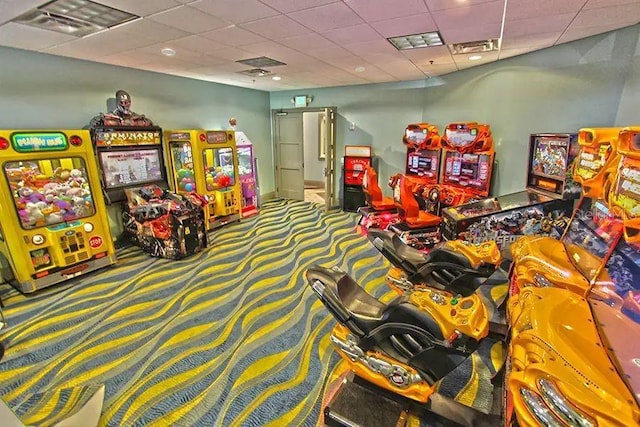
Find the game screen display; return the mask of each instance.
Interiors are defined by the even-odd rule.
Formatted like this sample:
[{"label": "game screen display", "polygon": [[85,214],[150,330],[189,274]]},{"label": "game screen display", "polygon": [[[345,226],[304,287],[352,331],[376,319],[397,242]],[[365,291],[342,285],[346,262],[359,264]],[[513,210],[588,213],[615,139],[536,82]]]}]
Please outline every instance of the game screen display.
[{"label": "game screen display", "polygon": [[99,158],[104,176],[104,184],[107,189],[148,183],[158,181],[163,179],[162,168],[162,155],[159,148],[143,148],[145,149],[99,151]]},{"label": "game screen display", "polygon": [[538,136],[535,140],[531,168],[532,174],[552,178],[564,181],[567,170],[569,143],[570,140],[547,136]]},{"label": "game screen display", "polygon": [[445,168],[443,176],[443,184],[450,184],[472,189],[477,190],[483,193],[488,193],[490,181],[491,156],[484,154],[461,153],[452,151],[447,151],[445,158]]},{"label": "game screen display", "polygon": [[622,235],[622,221],[614,215],[603,201],[583,198],[562,240],[569,259],[573,265],[583,276],[590,283],[595,277],[602,265],[603,261],[607,258]]},{"label": "game screen display", "polygon": [[94,215],[96,211],[86,169],[85,161],[79,157],[34,161],[12,161],[4,163],[3,168],[13,195],[13,202],[19,218],[21,227],[28,230],[44,226],[50,226],[87,217]]},{"label": "game screen display", "polygon": [[606,163],[612,152],[611,144],[604,144],[599,146],[597,150],[590,150],[585,147],[581,150],[577,160],[575,175],[580,177],[585,180],[591,179],[599,173]]},{"label": "game screen display", "polygon": [[236,173],[234,165],[234,150],[228,146],[223,148],[203,149],[203,159],[205,170],[205,177],[206,187],[208,191],[220,190],[224,190],[235,185],[236,181]]},{"label": "game screen display", "polygon": [[440,150],[421,150],[408,153],[407,158],[407,164],[406,173],[412,175],[422,177],[437,178],[438,174],[439,158],[440,154]]},{"label": "game screen display", "polygon": [[171,142],[169,147],[173,162],[174,168],[173,167],[174,178],[179,192],[190,192],[198,190],[194,176],[192,147],[190,142]]}]

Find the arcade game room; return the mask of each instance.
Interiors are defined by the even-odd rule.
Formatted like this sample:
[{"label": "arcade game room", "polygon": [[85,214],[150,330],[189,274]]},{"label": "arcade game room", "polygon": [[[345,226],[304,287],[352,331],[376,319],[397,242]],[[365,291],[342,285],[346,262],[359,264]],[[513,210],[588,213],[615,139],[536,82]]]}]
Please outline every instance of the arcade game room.
[{"label": "arcade game room", "polygon": [[0,0],[0,426],[580,426],[640,426],[640,0]]}]

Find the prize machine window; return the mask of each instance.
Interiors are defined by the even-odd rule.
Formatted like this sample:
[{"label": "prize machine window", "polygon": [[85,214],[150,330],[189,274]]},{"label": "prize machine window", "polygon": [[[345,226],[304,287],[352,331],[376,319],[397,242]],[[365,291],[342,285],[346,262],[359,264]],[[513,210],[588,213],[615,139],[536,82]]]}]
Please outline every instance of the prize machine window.
[{"label": "prize machine window", "polygon": [[207,191],[225,190],[230,188],[235,185],[236,179],[233,155],[233,149],[228,147],[223,148],[205,149],[203,152],[203,157],[205,168],[205,178]]},{"label": "prize machine window", "polygon": [[162,165],[162,156],[160,148],[147,148],[143,149],[113,150],[103,151],[99,151],[99,159],[103,176],[103,184],[107,190],[138,185],[155,182],[163,180]]},{"label": "prize machine window", "polygon": [[239,174],[241,177],[253,175],[252,174],[253,167],[252,164],[251,146],[238,146],[237,149],[238,160]]},{"label": "prize machine window", "polygon": [[171,156],[173,161],[174,187],[178,193],[190,192],[197,191],[197,187],[194,175],[192,146],[190,142],[171,142],[169,146]]},{"label": "prize machine window", "polygon": [[548,191],[561,193],[563,184],[566,178],[569,155],[569,140],[555,137],[537,136],[534,141],[532,149],[530,170],[529,185]]},{"label": "prize machine window", "polygon": [[11,161],[3,164],[4,173],[9,183],[13,198],[14,206],[22,228],[27,230],[45,226],[51,226],[92,216],[96,213],[84,159],[77,157],[71,157],[47,160],[31,161]]},{"label": "prize machine window", "polygon": [[440,154],[439,150],[419,150],[407,154],[407,165],[406,174],[422,177],[427,177],[437,179],[438,173],[439,156]]}]

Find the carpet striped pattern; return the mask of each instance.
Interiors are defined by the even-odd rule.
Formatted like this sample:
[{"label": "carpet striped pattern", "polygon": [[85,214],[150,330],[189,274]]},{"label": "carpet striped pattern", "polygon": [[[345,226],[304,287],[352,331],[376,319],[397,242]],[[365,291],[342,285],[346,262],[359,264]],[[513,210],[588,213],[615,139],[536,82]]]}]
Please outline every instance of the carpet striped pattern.
[{"label": "carpet striped pattern", "polygon": [[370,293],[380,295],[388,292],[383,280],[389,265],[365,238],[354,230],[358,215],[339,211],[325,213],[318,205],[302,202],[275,200],[267,202],[258,216],[211,232],[209,249],[180,262],[149,257],[133,246],[119,252],[117,265],[71,282],[46,289],[34,295],[23,296],[6,284],[0,287],[9,328],[0,333],[0,338],[9,349],[0,364],[0,397],[12,407],[28,409],[33,397],[47,390],[104,384],[106,391],[101,426],[173,425],[178,426],[211,426],[316,425],[326,380],[339,359],[330,345],[329,333],[335,322],[305,283],[304,272],[311,264],[338,265],[363,284]]}]

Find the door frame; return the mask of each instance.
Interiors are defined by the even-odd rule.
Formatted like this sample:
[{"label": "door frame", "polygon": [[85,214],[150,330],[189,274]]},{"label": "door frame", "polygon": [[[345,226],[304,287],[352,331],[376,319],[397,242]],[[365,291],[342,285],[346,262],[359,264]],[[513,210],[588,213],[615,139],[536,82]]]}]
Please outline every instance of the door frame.
[{"label": "door frame", "polygon": [[[280,167],[278,157],[276,140],[275,139],[276,119],[279,113],[302,113],[309,112],[324,113],[327,109],[331,115],[332,113],[334,125],[331,128],[331,135],[328,135],[325,148],[325,153],[332,149],[335,150],[337,145],[336,140],[337,106],[324,106],[322,107],[306,107],[302,108],[274,109],[271,110],[272,122],[272,153],[274,161],[274,169],[276,189],[276,196],[278,196],[279,180],[278,168]],[[334,152],[333,160],[333,164],[326,168],[324,180],[326,185],[329,173],[332,179],[330,180],[333,184],[331,189],[330,204],[327,208],[332,208],[338,206],[337,196],[335,187],[336,177],[336,157]],[[330,146],[333,140],[333,147]],[[304,141],[303,143],[303,151],[304,149]],[[325,159],[325,167],[327,165]],[[304,172],[304,163],[303,170]]]}]

